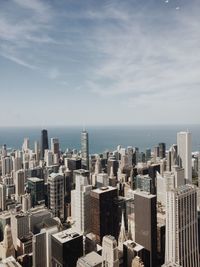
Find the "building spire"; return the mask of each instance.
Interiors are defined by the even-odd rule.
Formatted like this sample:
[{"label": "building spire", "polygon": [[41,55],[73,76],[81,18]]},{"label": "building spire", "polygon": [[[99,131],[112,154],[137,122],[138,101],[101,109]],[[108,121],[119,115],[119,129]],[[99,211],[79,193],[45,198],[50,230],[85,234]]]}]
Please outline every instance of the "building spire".
[{"label": "building spire", "polygon": [[124,212],[122,211],[121,225],[120,230],[120,231],[118,239],[118,249],[121,251],[123,251],[123,244],[127,239],[125,228],[124,216]]}]

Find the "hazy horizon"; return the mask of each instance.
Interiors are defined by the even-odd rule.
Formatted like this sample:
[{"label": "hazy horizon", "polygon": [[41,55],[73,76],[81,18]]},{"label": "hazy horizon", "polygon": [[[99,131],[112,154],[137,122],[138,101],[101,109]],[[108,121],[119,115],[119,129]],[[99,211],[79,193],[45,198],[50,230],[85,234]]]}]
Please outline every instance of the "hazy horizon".
[{"label": "hazy horizon", "polygon": [[[144,151],[147,148],[152,148],[160,142],[165,142],[168,149],[172,144],[176,143],[177,132],[189,130],[192,134],[192,147],[193,151],[199,151],[200,146],[200,142],[199,138],[200,134],[200,125],[168,125],[162,126],[158,125],[122,126],[101,126],[90,126],[86,127],[89,134],[90,153],[101,153],[106,150],[112,150],[116,149],[117,145],[122,145],[123,147],[132,146],[138,147]],[[6,143],[8,147],[17,149],[21,148],[24,138],[29,138],[32,148],[34,141],[40,141],[42,127],[0,127],[0,146]],[[51,137],[55,137],[59,139],[61,148],[64,152],[66,148],[78,148],[80,151],[81,133],[83,127],[79,126],[66,126],[62,127],[50,126],[44,128],[48,130],[49,142]]]}]

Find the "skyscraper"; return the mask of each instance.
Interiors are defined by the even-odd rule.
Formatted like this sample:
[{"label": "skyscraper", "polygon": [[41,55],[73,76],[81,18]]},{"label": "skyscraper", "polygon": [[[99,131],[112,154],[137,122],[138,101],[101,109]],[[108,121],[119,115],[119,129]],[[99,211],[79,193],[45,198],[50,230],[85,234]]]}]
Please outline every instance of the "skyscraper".
[{"label": "skyscraper", "polygon": [[33,236],[32,245],[33,243],[33,267],[46,267],[46,232],[42,232],[42,233],[37,234]]},{"label": "skyscraper", "polygon": [[49,177],[48,178],[48,195],[49,207],[52,211],[54,216],[56,216],[60,218],[64,218],[64,176],[57,173],[51,173]]},{"label": "skyscraper", "polygon": [[44,156],[44,152],[46,148],[47,149],[49,148],[48,141],[48,133],[46,129],[43,129],[41,132],[41,156],[43,160]]},{"label": "skyscraper", "polygon": [[91,224],[91,197],[90,193],[92,189],[92,185],[88,185],[88,177],[80,173],[79,175],[77,170],[75,177],[76,181],[76,189],[71,191],[71,207],[72,217],[74,221],[75,222],[73,227],[74,227],[77,232],[81,234],[85,234],[90,232]]},{"label": "skyscraper", "polygon": [[15,191],[16,199],[21,195],[25,194],[24,193],[25,181],[25,172],[22,168],[20,171],[19,169],[16,173],[15,182]]},{"label": "skyscraper", "polygon": [[32,177],[27,179],[28,190],[31,196],[31,202],[33,207],[39,203],[40,201],[44,200],[44,180],[36,177]]},{"label": "skyscraper", "polygon": [[1,183],[0,184],[0,210],[3,211],[6,209],[6,185]]},{"label": "skyscraper", "polygon": [[1,158],[2,162],[2,176],[10,175],[11,172],[13,168],[12,159],[10,156],[6,156]]},{"label": "skyscraper", "polygon": [[156,200],[156,196],[145,192],[140,191],[142,192],[136,192],[135,195],[135,241],[139,244],[143,246],[145,251],[146,257],[144,264],[145,264],[145,267],[155,267],[156,265],[157,242],[157,221]]},{"label": "skyscraper", "polygon": [[21,238],[27,235],[29,232],[28,214],[22,213],[18,214],[12,214],[11,217],[11,227],[13,242],[13,244],[15,248],[15,250],[17,250],[18,242],[17,244],[17,239]]},{"label": "skyscraper", "polygon": [[108,235],[103,237],[102,248],[103,246],[102,254],[103,258],[105,261],[105,266],[108,267],[119,267],[119,258],[118,253],[117,242],[115,238],[112,236]]},{"label": "skyscraper", "polygon": [[192,173],[191,158],[192,146],[191,133],[189,132],[181,132],[177,133],[177,138],[178,156],[178,162],[180,167],[184,168],[185,172],[185,179],[190,183],[192,183]]},{"label": "skyscraper", "polygon": [[76,267],[76,264],[78,260],[83,254],[83,236],[78,234],[79,233],[74,232],[70,229],[68,229],[61,232],[52,235],[51,239],[52,241],[52,267]]},{"label": "skyscraper", "polygon": [[164,143],[159,143],[159,157],[162,158],[160,159],[165,158],[166,148],[166,144]]},{"label": "skyscraper", "polygon": [[57,138],[51,138],[51,150],[53,153],[54,154],[59,154],[59,139]]},{"label": "skyscraper", "polygon": [[82,160],[82,164],[83,168],[87,169],[88,171],[89,169],[89,145],[88,136],[88,132],[84,129],[81,133],[81,146]]},{"label": "skyscraper", "polygon": [[116,200],[118,196],[117,188],[111,187],[103,187],[101,188],[95,189],[91,191],[91,215],[93,219],[92,218],[91,227],[91,232],[95,234],[98,241],[99,242],[101,242],[103,237],[106,235],[110,234],[116,238],[118,238],[118,211],[117,202]]},{"label": "skyscraper", "polygon": [[170,263],[178,264],[183,267],[200,267],[199,255],[198,232],[197,204],[197,195],[195,187],[192,185],[187,184],[179,187],[179,188],[171,190],[167,192],[166,223],[166,237],[165,260],[165,264]]}]

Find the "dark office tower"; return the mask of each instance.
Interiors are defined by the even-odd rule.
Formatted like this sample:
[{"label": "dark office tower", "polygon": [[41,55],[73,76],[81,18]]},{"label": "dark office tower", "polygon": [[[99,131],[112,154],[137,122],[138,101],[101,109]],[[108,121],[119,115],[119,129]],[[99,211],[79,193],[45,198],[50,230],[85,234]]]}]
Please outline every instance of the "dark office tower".
[{"label": "dark office tower", "polygon": [[165,158],[166,150],[166,144],[164,143],[159,143],[159,157],[161,158]]},{"label": "dark office tower", "polygon": [[89,170],[89,149],[88,134],[86,130],[84,129],[81,133],[81,145],[82,161],[82,167],[85,169]]},{"label": "dark office tower", "polygon": [[158,171],[160,174],[160,164],[153,164],[149,166],[148,171],[149,176],[152,178],[152,194],[156,194],[156,175]]},{"label": "dark office tower", "polygon": [[82,255],[83,257],[83,236],[78,234],[79,233],[74,232],[70,229],[61,232],[55,233],[57,234],[52,235],[51,241],[52,255],[52,267],[76,267],[76,264],[78,260]]},{"label": "dark office tower", "polygon": [[144,247],[145,251],[145,267],[154,267],[158,265],[156,265],[157,259],[156,260],[157,251],[157,221],[156,200],[156,196],[151,194],[146,193],[141,191],[142,192],[139,192],[135,193],[135,242],[136,242]]},{"label": "dark office tower", "polygon": [[138,161],[138,158],[139,148],[135,147],[133,149],[133,160],[132,161],[134,165],[136,165]]},{"label": "dark office tower", "polygon": [[68,158],[70,159],[67,159],[68,165],[69,170],[72,171],[76,170],[81,169],[81,159],[72,158]]},{"label": "dark office tower", "polygon": [[96,235],[97,241],[100,243],[102,240],[103,236],[108,235],[112,235],[116,238],[118,238],[118,212],[117,199],[118,195],[117,188],[111,187],[102,187],[91,191],[91,215],[93,219],[92,218],[91,227],[91,232]]},{"label": "dark office tower", "polygon": [[48,134],[47,130],[43,129],[41,132],[41,156],[43,160],[44,156],[44,152],[46,148],[47,149],[49,148],[48,141]]},{"label": "dark office tower", "polygon": [[151,149],[147,148],[149,149],[146,149],[145,155],[146,159],[146,161],[149,161],[151,158]]},{"label": "dark office tower", "polygon": [[28,191],[30,193],[31,197],[32,206],[34,207],[36,205],[40,203],[40,201],[44,201],[44,180],[36,177],[32,177],[27,179]]}]

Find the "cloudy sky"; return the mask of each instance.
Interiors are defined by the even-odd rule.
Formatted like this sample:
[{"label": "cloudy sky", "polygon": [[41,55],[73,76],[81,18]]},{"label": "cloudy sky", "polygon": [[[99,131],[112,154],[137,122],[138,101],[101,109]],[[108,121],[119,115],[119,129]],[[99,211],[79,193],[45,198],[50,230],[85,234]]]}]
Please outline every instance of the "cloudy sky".
[{"label": "cloudy sky", "polygon": [[0,98],[1,102],[0,126],[17,125],[35,125],[39,126],[58,125],[104,125],[139,124],[200,123],[200,103],[200,0],[194,0],[67,0],[0,0]]}]

